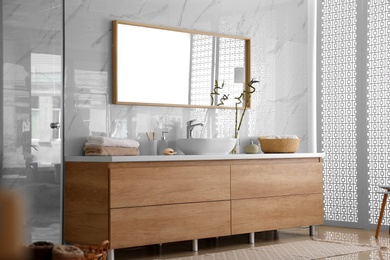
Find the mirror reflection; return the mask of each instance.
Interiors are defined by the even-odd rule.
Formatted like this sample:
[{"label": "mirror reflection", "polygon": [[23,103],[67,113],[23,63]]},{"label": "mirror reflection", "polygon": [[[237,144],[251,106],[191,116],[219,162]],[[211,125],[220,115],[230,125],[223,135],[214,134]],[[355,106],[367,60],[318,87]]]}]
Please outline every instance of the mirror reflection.
[{"label": "mirror reflection", "polygon": [[[235,103],[234,97],[239,96],[250,77],[250,67],[249,56],[250,40],[246,38],[213,34],[119,21],[113,21],[113,104],[153,105],[203,107],[234,107]],[[215,86],[215,80],[219,81],[220,87],[224,81],[224,88],[219,90],[219,95],[211,95]],[[229,97],[221,102],[223,94]]]}]

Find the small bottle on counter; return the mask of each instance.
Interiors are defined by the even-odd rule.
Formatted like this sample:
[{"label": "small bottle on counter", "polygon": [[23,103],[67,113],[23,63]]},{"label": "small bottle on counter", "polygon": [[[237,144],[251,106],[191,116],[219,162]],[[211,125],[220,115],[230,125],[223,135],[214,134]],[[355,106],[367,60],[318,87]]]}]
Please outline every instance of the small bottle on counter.
[{"label": "small bottle on counter", "polygon": [[161,140],[158,141],[157,148],[158,155],[161,155],[163,150],[167,148],[168,148],[168,142],[165,134],[169,134],[168,133],[167,131],[162,131],[162,133]]},{"label": "small bottle on counter", "polygon": [[259,152],[259,146],[255,144],[254,143],[252,139],[250,139],[250,141],[249,145],[245,146],[244,151],[247,154],[255,154]]}]

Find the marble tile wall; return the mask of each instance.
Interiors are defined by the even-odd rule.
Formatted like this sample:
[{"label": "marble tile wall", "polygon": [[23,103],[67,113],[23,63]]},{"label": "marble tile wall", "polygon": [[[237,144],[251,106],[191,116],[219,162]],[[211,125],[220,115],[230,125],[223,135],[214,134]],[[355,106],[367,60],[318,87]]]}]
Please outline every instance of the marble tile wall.
[{"label": "marble tile wall", "polygon": [[[195,137],[228,137],[234,134],[234,110],[223,110],[165,107],[137,106],[111,105],[111,20],[122,20],[211,32],[240,35],[251,38],[251,63],[252,77],[260,81],[252,100],[252,108],[247,114],[240,132],[241,143],[246,144],[249,138],[270,134],[294,134],[302,138],[299,152],[308,152],[308,116],[309,112],[308,49],[308,0],[185,0],[181,1],[165,0],[73,0],[65,2],[65,108],[64,143],[66,156],[82,155],[82,147],[88,135],[97,135],[136,138],[145,138],[145,132],[154,130],[158,139],[162,130],[169,130],[168,140],[185,137],[185,122],[192,119],[205,123],[205,127],[197,129]],[[152,77],[149,82],[155,83]]]}]

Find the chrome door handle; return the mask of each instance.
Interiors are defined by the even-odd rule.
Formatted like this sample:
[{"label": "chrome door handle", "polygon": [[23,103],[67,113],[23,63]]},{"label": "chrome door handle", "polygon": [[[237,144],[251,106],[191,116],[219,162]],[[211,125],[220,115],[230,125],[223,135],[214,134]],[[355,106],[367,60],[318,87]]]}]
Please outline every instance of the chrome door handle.
[{"label": "chrome door handle", "polygon": [[50,125],[50,128],[55,129],[59,129],[60,127],[60,123],[56,122],[52,122]]}]

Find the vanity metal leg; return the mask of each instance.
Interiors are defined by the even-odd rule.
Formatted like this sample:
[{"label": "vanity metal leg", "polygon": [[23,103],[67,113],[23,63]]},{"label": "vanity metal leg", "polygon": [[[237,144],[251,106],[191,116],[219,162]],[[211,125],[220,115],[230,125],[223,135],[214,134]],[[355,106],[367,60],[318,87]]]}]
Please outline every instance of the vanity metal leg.
[{"label": "vanity metal leg", "polygon": [[309,235],[311,236],[315,236],[316,234],[316,226],[309,226]]},{"label": "vanity metal leg", "polygon": [[196,239],[192,240],[192,250],[193,252],[197,252],[198,250],[198,241],[199,240]]},{"label": "vanity metal leg", "polygon": [[255,244],[255,233],[253,232],[251,233],[249,233],[249,243],[251,244]]},{"label": "vanity metal leg", "polygon": [[108,260],[114,260],[114,249],[108,249]]}]

